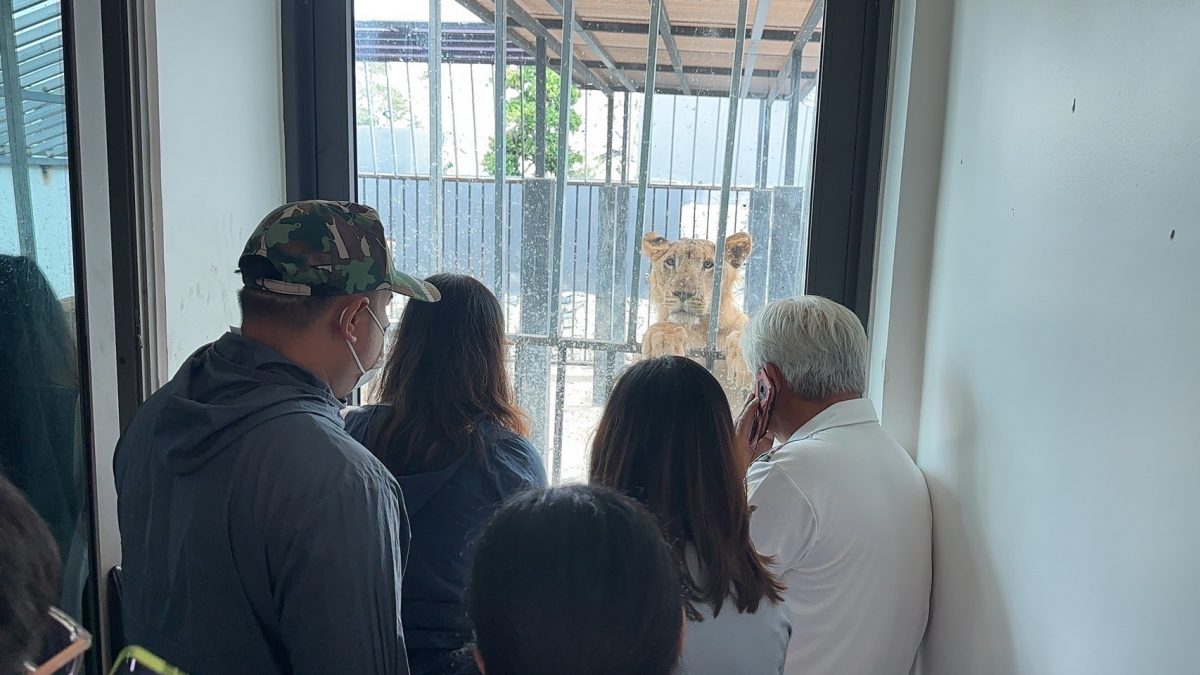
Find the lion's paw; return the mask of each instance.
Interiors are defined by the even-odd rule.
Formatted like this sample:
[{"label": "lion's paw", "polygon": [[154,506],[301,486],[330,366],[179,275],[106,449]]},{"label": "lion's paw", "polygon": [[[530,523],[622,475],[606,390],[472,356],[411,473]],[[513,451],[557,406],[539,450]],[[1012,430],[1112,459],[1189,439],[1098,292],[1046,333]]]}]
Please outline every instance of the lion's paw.
[{"label": "lion's paw", "polygon": [[648,356],[664,356],[669,355],[686,356],[687,333],[685,328],[676,324],[664,322],[660,322],[653,325],[648,329],[643,337],[643,355]]}]

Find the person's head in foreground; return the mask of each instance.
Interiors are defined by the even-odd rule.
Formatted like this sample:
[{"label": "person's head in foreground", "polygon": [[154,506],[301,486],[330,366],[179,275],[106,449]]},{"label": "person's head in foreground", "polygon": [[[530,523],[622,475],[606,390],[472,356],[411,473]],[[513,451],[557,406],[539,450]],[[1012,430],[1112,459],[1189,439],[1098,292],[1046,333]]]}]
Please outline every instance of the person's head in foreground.
[{"label": "person's head in foreground", "polygon": [[[685,357],[665,356],[636,362],[619,378],[609,398],[592,444],[589,481],[630,495],[644,503],[661,521],[683,572],[689,615],[696,619],[694,604],[705,603],[718,615],[725,600],[731,596],[737,612],[756,612],[762,600],[780,601],[782,590],[751,543],[744,465],[737,447],[728,401],[717,379],[699,364]],[[687,547],[691,546],[699,569],[691,570],[684,564]]]},{"label": "person's head in foreground", "polygon": [[523,436],[529,434],[526,416],[517,405],[505,366],[506,341],[503,314],[496,296],[477,279],[459,274],[436,274],[425,281],[438,290],[441,300],[436,303],[408,303],[400,320],[377,392],[380,402],[390,405],[394,413],[379,445],[384,448],[404,448],[403,454],[385,454],[380,458],[397,476],[440,469],[469,454],[482,458],[487,441],[480,423],[486,421]]},{"label": "person's head in foreground", "polygon": [[387,310],[393,292],[431,303],[439,299],[437,288],[394,269],[382,223],[375,209],[350,202],[311,200],[283,205],[266,216],[251,236],[238,263],[245,287],[239,292],[243,334],[272,347],[327,382],[335,395],[342,399],[376,373],[383,354],[388,319]]},{"label": "person's head in foreground", "polygon": [[29,672],[28,665],[40,663],[51,641],[56,626],[51,611],[59,590],[60,561],[56,545],[48,527],[17,488],[0,474],[0,592],[0,674],[7,675]]},{"label": "person's head in foreground", "polygon": [[683,601],[676,562],[654,519],[637,501],[604,488],[576,485],[522,493],[499,509],[484,529],[477,544],[466,600],[467,612],[474,631],[477,662],[485,675],[611,675],[617,673],[668,675],[677,661],[682,637]]},{"label": "person's head in foreground", "polygon": [[816,296],[801,296],[772,302],[750,319],[742,334],[741,347],[750,373],[756,378],[754,400],[757,405],[747,405],[746,414],[751,415],[766,397],[765,387],[774,390],[766,436],[782,443],[819,413],[837,403],[862,397],[866,386],[868,347],[866,334],[862,324],[851,310],[833,301]]}]

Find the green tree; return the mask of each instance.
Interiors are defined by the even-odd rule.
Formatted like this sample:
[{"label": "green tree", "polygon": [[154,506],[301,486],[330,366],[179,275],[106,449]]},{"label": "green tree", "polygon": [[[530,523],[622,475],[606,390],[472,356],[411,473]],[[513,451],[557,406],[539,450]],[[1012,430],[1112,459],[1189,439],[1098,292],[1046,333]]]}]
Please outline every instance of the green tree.
[{"label": "green tree", "polygon": [[410,123],[409,110],[411,105],[398,88],[388,88],[388,79],[383,72],[390,64],[365,62],[362,70],[355,68],[356,82],[356,125],[384,127],[393,125],[407,127]]},{"label": "green tree", "polygon": [[[522,78],[520,67],[512,66],[506,69],[506,102],[505,106],[506,122],[505,142],[506,146],[506,175],[519,176],[533,173],[536,148],[536,82],[531,73]],[[559,115],[560,77],[558,73],[548,69],[546,73],[546,174],[557,174],[558,164],[558,142],[557,123]],[[569,96],[571,107],[568,117],[568,132],[578,131],[582,124],[581,116],[572,108],[582,94],[577,86],[571,86]],[[568,149],[568,175],[581,173],[584,160],[582,152]],[[489,148],[484,157],[484,168],[494,176],[496,169],[495,137],[489,139]]]}]

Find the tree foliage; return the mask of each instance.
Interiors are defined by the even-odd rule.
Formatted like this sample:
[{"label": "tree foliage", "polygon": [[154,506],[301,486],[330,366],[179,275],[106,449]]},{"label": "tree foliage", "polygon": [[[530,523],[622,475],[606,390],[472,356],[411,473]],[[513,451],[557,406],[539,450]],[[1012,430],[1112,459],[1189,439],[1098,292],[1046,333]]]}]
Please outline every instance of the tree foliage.
[{"label": "tree foliage", "polygon": [[409,108],[410,104],[398,87],[387,88],[388,81],[383,71],[390,64],[365,62],[362,71],[356,68],[356,125],[384,127],[394,125],[402,127],[410,126]]},{"label": "tree foliage", "polygon": [[[505,148],[506,175],[518,176],[531,175],[534,171],[537,126],[536,113],[537,102],[536,79],[530,67],[522,77],[521,67],[512,66],[507,68],[505,80],[506,92],[505,112],[506,116]],[[546,171],[548,175],[558,173],[558,135],[557,131],[561,85],[559,73],[546,69]],[[568,116],[568,132],[578,131],[582,124],[581,116],[573,109],[581,94],[579,88],[572,85],[569,94],[571,106]],[[584,157],[582,152],[568,149],[568,175],[582,172]],[[495,137],[489,139],[489,147],[484,157],[484,168],[494,176],[496,169]]]}]

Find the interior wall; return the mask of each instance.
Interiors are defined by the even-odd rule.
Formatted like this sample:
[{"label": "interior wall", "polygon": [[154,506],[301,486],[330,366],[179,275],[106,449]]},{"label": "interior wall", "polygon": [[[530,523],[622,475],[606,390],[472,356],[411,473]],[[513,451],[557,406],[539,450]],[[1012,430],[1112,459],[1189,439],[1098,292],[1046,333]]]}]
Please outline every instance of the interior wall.
[{"label": "interior wall", "polygon": [[232,324],[240,323],[235,294],[241,283],[234,270],[247,237],[263,216],[284,200],[279,21],[279,0],[247,2],[243,0],[172,0],[156,2],[158,116],[161,186],[161,206],[168,377],[195,348],[218,337]]},{"label": "interior wall", "polygon": [[935,586],[931,624],[922,660],[924,675],[1195,673],[1200,620],[1200,529],[1200,438],[1196,425],[1200,393],[1200,39],[1200,4],[1190,0],[957,0],[954,10],[944,137],[943,144],[935,223],[917,453],[930,485],[935,515]]},{"label": "interior wall", "polygon": [[924,0],[898,3],[895,14],[886,132],[877,244],[877,257],[869,329],[871,345],[868,395],[876,405],[882,424],[911,455],[916,453],[921,399],[926,318],[928,310],[933,229],[938,195],[954,0]]}]

